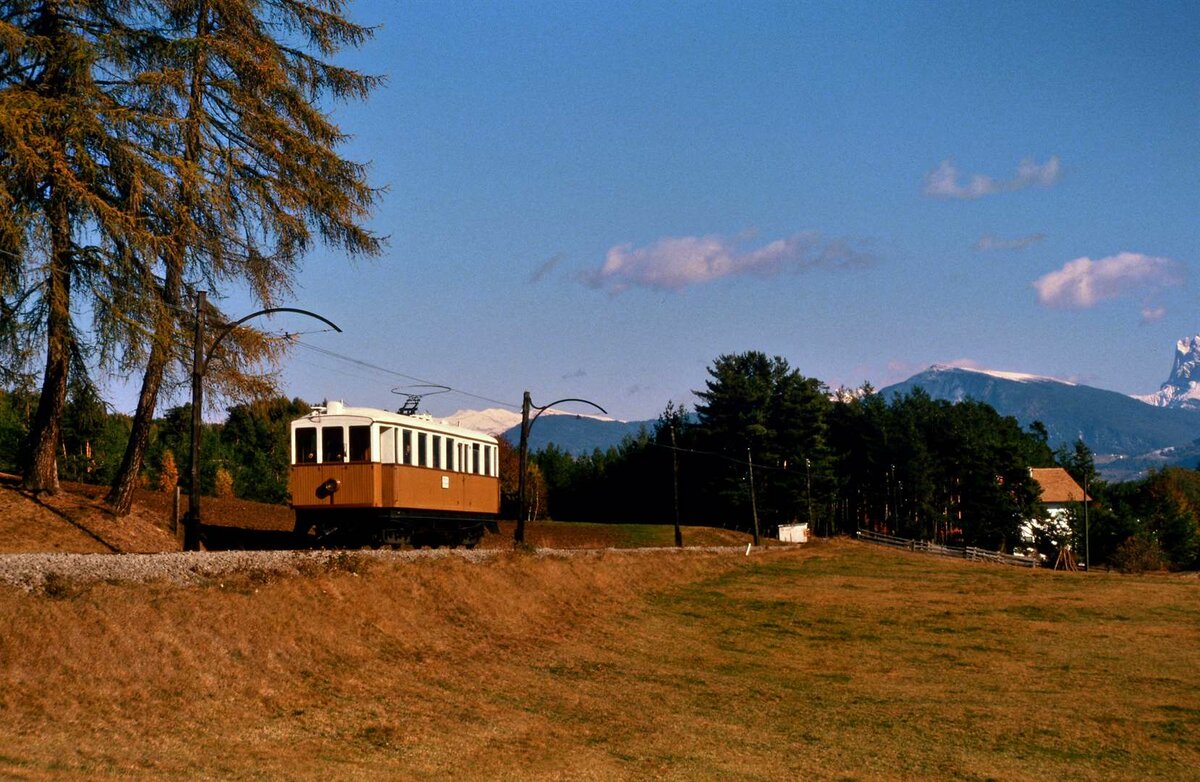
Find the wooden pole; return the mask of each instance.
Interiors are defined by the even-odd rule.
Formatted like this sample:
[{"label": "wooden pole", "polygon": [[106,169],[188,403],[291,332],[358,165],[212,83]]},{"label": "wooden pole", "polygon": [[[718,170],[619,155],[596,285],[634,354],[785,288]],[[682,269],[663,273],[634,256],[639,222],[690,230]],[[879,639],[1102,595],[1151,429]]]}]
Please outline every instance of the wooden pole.
[{"label": "wooden pole", "polygon": [[183,547],[185,551],[199,551],[201,517],[200,512],[200,464],[201,412],[203,401],[202,381],[203,375],[203,362],[204,314],[206,299],[206,292],[201,290],[197,293],[192,376],[191,445],[190,465],[189,508],[184,525],[184,536]]},{"label": "wooden pole", "polygon": [[526,390],[523,397],[522,410],[522,420],[519,444],[518,508],[518,516],[514,539],[515,544],[524,544],[526,488],[526,477],[528,454],[529,417],[531,406],[530,392]]},{"label": "wooden pole", "polygon": [[759,522],[757,514],[754,482],[752,452],[750,448],[747,448],[749,468],[750,493],[753,521],[753,542],[756,547],[760,544],[759,527]]},{"label": "wooden pole", "polygon": [[674,538],[676,547],[682,547],[683,545],[680,522],[679,497],[679,479],[678,456],[675,428],[673,424],[670,427],[672,450],[673,472],[674,504]]}]

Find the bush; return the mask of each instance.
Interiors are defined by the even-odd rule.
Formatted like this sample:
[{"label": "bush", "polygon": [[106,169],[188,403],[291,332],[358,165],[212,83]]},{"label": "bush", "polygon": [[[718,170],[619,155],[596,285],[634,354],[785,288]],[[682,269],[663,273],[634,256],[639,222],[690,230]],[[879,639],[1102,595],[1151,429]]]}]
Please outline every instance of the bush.
[{"label": "bush", "polygon": [[160,490],[165,493],[173,493],[178,483],[179,475],[178,468],[172,451],[168,449],[164,451],[161,462],[158,484]]},{"label": "bush", "polygon": [[1120,544],[1110,560],[1112,566],[1125,573],[1143,573],[1149,571],[1156,571],[1164,569],[1166,560],[1158,540],[1150,535],[1140,534],[1129,537]]},{"label": "bush", "polygon": [[233,478],[230,472],[223,467],[217,469],[214,484],[214,492],[216,497],[221,498],[231,498],[234,496],[233,485]]}]

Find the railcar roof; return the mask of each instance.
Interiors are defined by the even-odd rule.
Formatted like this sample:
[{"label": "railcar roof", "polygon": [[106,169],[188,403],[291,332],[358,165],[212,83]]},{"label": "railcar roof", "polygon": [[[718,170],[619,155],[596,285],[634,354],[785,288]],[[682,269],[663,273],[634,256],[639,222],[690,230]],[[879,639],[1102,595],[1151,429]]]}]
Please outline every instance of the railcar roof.
[{"label": "railcar roof", "polygon": [[391,411],[375,408],[342,406],[337,412],[325,412],[315,409],[302,418],[293,420],[292,426],[307,423],[333,423],[342,418],[367,419],[374,423],[382,423],[484,441],[490,443],[498,443],[497,438],[486,433],[443,422],[424,415],[402,415]]}]

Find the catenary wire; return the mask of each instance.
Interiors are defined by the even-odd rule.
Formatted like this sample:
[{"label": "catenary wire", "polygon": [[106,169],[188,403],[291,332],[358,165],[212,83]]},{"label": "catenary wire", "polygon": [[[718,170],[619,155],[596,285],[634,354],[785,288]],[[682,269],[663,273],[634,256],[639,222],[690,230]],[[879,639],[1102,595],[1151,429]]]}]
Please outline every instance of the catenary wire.
[{"label": "catenary wire", "polygon": [[295,340],[293,344],[322,355],[343,361],[368,369],[401,378],[416,383],[443,386],[460,395],[508,408],[519,409],[519,405],[463,390],[445,383],[440,383],[404,373],[349,356],[342,354],[301,341]]}]

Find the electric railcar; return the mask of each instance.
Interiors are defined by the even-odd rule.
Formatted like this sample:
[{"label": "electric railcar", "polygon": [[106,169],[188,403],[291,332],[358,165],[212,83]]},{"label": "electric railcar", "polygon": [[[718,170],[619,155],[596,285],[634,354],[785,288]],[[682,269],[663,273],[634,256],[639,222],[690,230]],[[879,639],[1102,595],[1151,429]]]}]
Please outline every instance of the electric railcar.
[{"label": "electric railcar", "polygon": [[498,442],[490,435],[435,421],[430,416],[347,406],[340,402],[329,402],[290,424],[291,457],[290,494],[298,534],[315,537],[317,542],[345,546],[379,545],[475,545],[488,527],[495,531],[500,499]]}]

